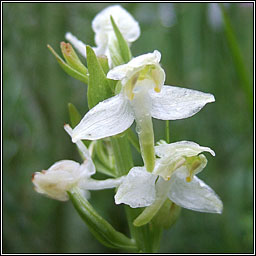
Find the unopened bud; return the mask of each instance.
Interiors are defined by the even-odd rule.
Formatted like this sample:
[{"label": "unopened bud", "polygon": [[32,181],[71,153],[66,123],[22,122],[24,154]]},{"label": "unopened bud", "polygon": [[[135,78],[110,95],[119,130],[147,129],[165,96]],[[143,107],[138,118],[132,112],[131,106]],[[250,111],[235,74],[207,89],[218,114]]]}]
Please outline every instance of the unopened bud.
[{"label": "unopened bud", "polygon": [[62,53],[67,63],[73,68],[77,71],[83,74],[87,74],[88,72],[87,68],[83,65],[76,53],[72,47],[70,43],[61,42],[60,45]]}]

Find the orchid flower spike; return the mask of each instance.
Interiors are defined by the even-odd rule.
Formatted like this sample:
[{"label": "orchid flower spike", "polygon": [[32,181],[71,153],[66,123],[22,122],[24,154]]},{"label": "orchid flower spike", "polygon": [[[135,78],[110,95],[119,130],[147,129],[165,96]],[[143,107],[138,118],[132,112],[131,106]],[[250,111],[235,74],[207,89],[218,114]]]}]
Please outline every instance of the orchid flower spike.
[{"label": "orchid flower spike", "polygon": [[[129,45],[136,40],[137,40],[140,35],[140,28],[138,22],[134,19],[130,13],[129,13],[119,5],[114,5],[109,7],[108,7],[97,14],[92,22],[92,28],[95,33],[95,42],[97,46],[93,48],[97,56],[103,55],[107,56],[111,67],[111,55],[110,50],[114,47],[116,39],[113,28],[111,23],[110,16],[112,16],[120,31],[125,39]],[[65,37],[85,58],[86,56],[86,48],[85,44],[74,36],[69,32],[67,32]]]},{"label": "orchid flower spike", "polygon": [[149,206],[137,217],[134,223],[136,226],[144,225],[152,219],[161,207],[167,198],[179,206],[195,211],[213,213],[221,213],[223,206],[222,202],[212,189],[195,175],[200,172],[207,166],[207,158],[201,153],[205,151],[215,155],[214,151],[207,147],[203,147],[193,142],[187,141],[178,142],[169,144],[164,143],[154,148],[158,157],[153,173],[148,173],[144,167],[133,167],[119,187],[115,196],[115,200],[116,204],[124,203],[133,208]]},{"label": "orchid flower spike", "polygon": [[[56,200],[65,201],[69,199],[67,192],[68,191],[75,187],[83,190],[85,196],[88,196],[89,194],[87,190],[98,190],[116,187],[123,181],[123,177],[117,179],[97,180],[92,179],[91,176],[96,173],[95,167],[88,150],[83,143],[79,140],[76,144],[83,156],[84,162],[81,164],[71,160],[62,160],[55,163],[47,170],[42,170],[44,171],[34,173],[32,177],[32,181],[34,185],[37,192],[45,195]],[[73,131],[69,125],[65,125],[64,128],[71,137]]]},{"label": "orchid flower spike", "polygon": [[155,164],[154,141],[154,136],[152,122],[152,117],[163,120],[173,120],[187,118],[197,113],[206,104],[215,100],[213,95],[193,90],[171,86],[164,86],[165,74],[159,63],[161,58],[161,53],[156,50],[152,53],[145,54],[132,59],[132,60],[126,64],[118,66],[109,71],[107,75],[108,79],[121,80],[122,85],[122,89],[119,94],[100,103],[90,110],[83,118],[79,124],[75,127],[72,138],[73,143],[80,139],[95,140],[121,133],[130,127],[135,119],[136,122],[136,128],[139,138],[142,156],[147,170],[152,173]]}]

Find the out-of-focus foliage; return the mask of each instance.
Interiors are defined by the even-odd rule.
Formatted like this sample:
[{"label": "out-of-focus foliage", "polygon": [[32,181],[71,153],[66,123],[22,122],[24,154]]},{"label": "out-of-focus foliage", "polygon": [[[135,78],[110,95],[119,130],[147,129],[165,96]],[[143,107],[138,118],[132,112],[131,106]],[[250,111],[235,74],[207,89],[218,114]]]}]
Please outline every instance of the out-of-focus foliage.
[{"label": "out-of-focus foliage", "polygon": [[[46,198],[34,192],[30,175],[35,171],[46,169],[55,162],[62,159],[80,160],[76,150],[63,128],[64,122],[69,122],[67,102],[75,103],[82,115],[88,110],[86,99],[86,86],[63,72],[45,45],[50,44],[60,54],[59,43],[64,40],[65,32],[70,31],[87,43],[94,47],[93,32],[91,28],[91,22],[94,16],[109,4],[97,3],[61,4],[39,3],[3,3],[3,10],[3,174],[3,252],[8,253],[88,253],[92,252],[103,253],[115,252],[99,244],[92,236],[70,203],[63,203]],[[227,39],[224,24],[218,11],[208,4],[136,3],[121,4],[140,22],[142,35],[132,46],[132,52],[135,56],[158,49],[162,54],[162,65],[167,75],[166,84],[178,85],[215,94],[216,103],[210,104],[195,116],[184,120],[170,122],[170,141],[191,140],[215,150],[216,158],[208,156],[208,166],[199,176],[217,192],[223,201],[224,210],[222,215],[214,215],[182,209],[180,218],[172,229],[165,231],[159,252],[166,253],[248,253],[253,251],[253,121],[252,112],[248,103],[248,93],[239,79],[232,51]],[[225,7],[231,25],[241,53],[249,81],[252,81],[253,69],[253,11],[252,6],[232,3]],[[113,200],[113,191],[91,192],[91,202],[100,214],[110,221],[119,231],[128,232],[123,206],[115,206]],[[164,121],[154,121],[154,125],[156,141],[165,137]],[[141,159],[135,159],[136,164],[141,164]]]}]

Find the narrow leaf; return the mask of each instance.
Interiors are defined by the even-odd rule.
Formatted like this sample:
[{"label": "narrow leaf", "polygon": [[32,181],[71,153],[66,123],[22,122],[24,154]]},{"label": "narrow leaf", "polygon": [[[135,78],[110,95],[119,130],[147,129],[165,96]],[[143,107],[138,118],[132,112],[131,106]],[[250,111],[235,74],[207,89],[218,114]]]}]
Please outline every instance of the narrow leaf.
[{"label": "narrow leaf", "polygon": [[130,250],[136,250],[135,241],[127,237],[123,234],[114,229],[109,223],[98,214],[87,200],[83,197],[78,189],[75,188],[67,192],[70,198],[72,203],[79,214],[85,223],[87,224],[90,231],[95,237],[99,242],[108,247],[115,248]]},{"label": "narrow leaf", "polygon": [[69,116],[71,124],[72,129],[73,128],[79,123],[81,119],[81,115],[76,108],[72,103],[68,103]]},{"label": "narrow leaf", "polygon": [[121,55],[125,63],[129,62],[130,61],[132,57],[131,52],[129,46],[127,42],[124,38],[118,27],[115,22],[112,16],[110,17],[111,19],[112,27],[113,27],[115,34],[117,38],[118,43]]},{"label": "narrow leaf", "polygon": [[108,60],[107,56],[103,55],[99,56],[97,56],[97,58],[105,74],[106,76],[109,70],[109,67]]},{"label": "narrow leaf", "polygon": [[234,65],[237,72],[238,78],[240,81],[240,85],[244,92],[247,98],[247,101],[249,109],[252,114],[253,110],[253,88],[252,81],[249,77],[249,74],[245,65],[242,57],[242,53],[240,49],[234,32],[228,15],[225,10],[224,6],[220,3],[221,12],[222,10],[222,15],[224,20],[226,36],[229,47],[234,61]]},{"label": "narrow leaf", "polygon": [[[97,56],[97,58],[105,74],[106,76],[109,70],[108,58],[104,55],[100,55],[102,56]],[[109,85],[109,86],[113,94],[115,91],[115,87],[117,83],[117,81],[116,80],[108,79],[107,78]]]},{"label": "narrow leaf", "polygon": [[90,109],[102,101],[113,96],[112,90],[109,86],[108,79],[107,79],[103,69],[100,64],[92,48],[88,46],[86,46],[87,54],[87,60],[89,75],[89,81],[87,94],[88,100],[88,104]]},{"label": "narrow leaf", "polygon": [[50,45],[46,45],[56,58],[59,64],[66,73],[76,79],[81,81],[82,82],[86,84],[88,84],[88,76],[79,72],[74,69],[69,65],[65,62],[64,61],[53,49]]}]

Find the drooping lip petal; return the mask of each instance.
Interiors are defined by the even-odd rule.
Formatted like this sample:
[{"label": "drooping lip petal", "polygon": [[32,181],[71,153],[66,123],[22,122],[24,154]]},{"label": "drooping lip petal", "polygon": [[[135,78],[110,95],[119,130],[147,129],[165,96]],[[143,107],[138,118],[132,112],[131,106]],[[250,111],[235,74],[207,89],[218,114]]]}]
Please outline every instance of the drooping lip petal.
[{"label": "drooping lip petal", "polygon": [[164,120],[174,120],[186,118],[192,116],[201,110],[207,103],[214,102],[215,100],[213,95],[208,93],[204,93],[199,91],[188,89],[172,86],[168,86],[164,85],[160,93],[157,93],[153,91],[150,91],[150,95],[152,100],[152,106],[151,113],[153,118]]},{"label": "drooping lip petal", "polygon": [[195,176],[191,182],[186,182],[185,178],[186,174],[179,172],[175,172],[169,181],[171,185],[171,187],[168,195],[169,199],[181,207],[196,211],[202,212],[215,213],[222,213],[223,207],[223,203],[212,189],[201,180]]},{"label": "drooping lip petal", "polygon": [[124,131],[131,126],[134,120],[133,112],[127,99],[126,99],[121,93],[104,101],[99,103],[87,113],[76,127],[74,128],[72,136],[72,141],[75,142],[80,139],[95,140],[118,134]]},{"label": "drooping lip petal", "polygon": [[128,205],[133,208],[141,207],[145,207],[150,205],[154,202],[155,198],[155,184],[156,176],[146,171],[145,167],[133,167],[130,171],[123,182],[118,189],[115,198],[115,204],[119,204],[123,203]]}]

